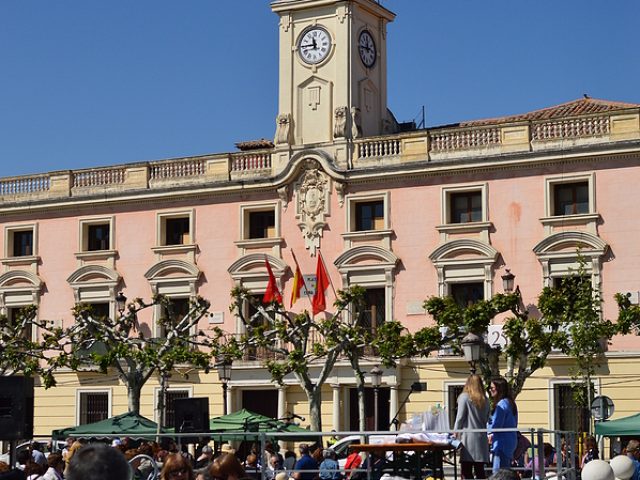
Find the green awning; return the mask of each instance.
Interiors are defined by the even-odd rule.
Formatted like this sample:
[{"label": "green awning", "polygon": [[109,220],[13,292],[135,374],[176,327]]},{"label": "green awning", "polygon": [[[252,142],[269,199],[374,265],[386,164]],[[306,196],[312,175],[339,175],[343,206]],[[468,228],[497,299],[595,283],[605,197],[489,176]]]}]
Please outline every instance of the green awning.
[{"label": "green awning", "polygon": [[597,422],[595,426],[595,431],[596,435],[609,436],[640,436],[640,413],[634,415],[614,420],[601,422]]},{"label": "green awning", "polygon": [[272,437],[276,438],[278,433],[296,433],[300,435],[290,436],[286,438],[291,440],[308,439],[317,435],[317,432],[312,432],[297,425],[274,419],[245,409],[242,409],[238,411],[224,416],[215,417],[210,420],[210,429],[214,438],[216,433],[222,433],[226,434],[237,433],[237,435],[224,435],[223,440],[246,440],[259,438],[253,433],[268,433]]},{"label": "green awning", "polygon": [[52,439],[64,439],[70,436],[86,438],[110,438],[116,436],[136,438],[152,438],[156,436],[157,432],[157,424],[143,416],[129,412],[116,416],[98,422],[52,431]]}]

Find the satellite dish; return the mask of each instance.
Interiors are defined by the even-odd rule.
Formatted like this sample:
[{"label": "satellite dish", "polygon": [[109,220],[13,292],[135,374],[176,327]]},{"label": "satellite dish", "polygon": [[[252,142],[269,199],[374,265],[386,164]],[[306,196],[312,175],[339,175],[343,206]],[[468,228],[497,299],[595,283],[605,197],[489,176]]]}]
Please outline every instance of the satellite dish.
[{"label": "satellite dish", "polygon": [[613,402],[609,397],[605,396],[596,396],[592,402],[591,407],[591,412],[594,418],[599,421],[606,420],[611,417],[615,410]]}]

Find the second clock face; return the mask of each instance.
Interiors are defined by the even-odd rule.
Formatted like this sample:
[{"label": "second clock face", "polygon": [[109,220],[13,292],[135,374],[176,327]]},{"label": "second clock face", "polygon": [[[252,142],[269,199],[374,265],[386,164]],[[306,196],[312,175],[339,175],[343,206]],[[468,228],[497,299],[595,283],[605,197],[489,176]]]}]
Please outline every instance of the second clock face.
[{"label": "second clock face", "polygon": [[298,42],[298,49],[300,57],[305,63],[312,64],[317,64],[323,61],[328,55],[331,49],[331,37],[327,30],[321,27],[312,27],[303,32]]},{"label": "second clock face", "polygon": [[358,47],[360,58],[363,63],[367,68],[371,68],[375,63],[377,56],[377,52],[375,43],[372,36],[368,30],[363,30],[360,34],[358,43]]}]

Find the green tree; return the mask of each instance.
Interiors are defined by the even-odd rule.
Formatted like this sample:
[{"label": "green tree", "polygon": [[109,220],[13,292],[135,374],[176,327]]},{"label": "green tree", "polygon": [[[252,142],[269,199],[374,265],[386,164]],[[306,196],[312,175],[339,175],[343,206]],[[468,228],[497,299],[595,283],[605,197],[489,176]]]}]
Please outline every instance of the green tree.
[{"label": "green tree", "polygon": [[[37,306],[31,305],[20,309],[13,318],[4,315],[0,315],[0,375],[5,376],[12,375],[41,376],[44,386],[48,388],[55,385],[54,370],[51,359],[60,348],[57,339],[58,329],[53,326],[53,321],[37,320]],[[36,329],[39,336],[36,342],[33,334]]]},{"label": "green tree", "polygon": [[271,359],[265,362],[265,366],[275,382],[282,384],[285,376],[293,374],[300,384],[309,402],[309,417],[312,430],[321,431],[321,391],[338,359],[351,348],[362,348],[364,339],[361,331],[350,324],[349,308],[362,294],[362,288],[356,287],[337,292],[338,298],[334,304],[335,312],[332,316],[315,319],[306,311],[297,315],[286,311],[275,302],[264,307],[259,299],[249,294],[247,289],[238,286],[231,291],[232,301],[230,309],[241,320],[245,331],[236,344],[231,343],[224,355],[238,358],[247,353],[257,349],[270,353]]},{"label": "green tree", "polygon": [[[586,271],[584,262],[581,258],[579,268],[571,275],[562,279],[557,286],[545,288],[539,297],[538,307],[546,322],[554,327],[551,345],[563,353],[575,359],[575,365],[570,371],[574,381],[581,380],[587,384],[587,398],[577,399],[584,405],[589,405],[591,401],[591,379],[597,369],[605,360],[604,354],[612,337],[621,330],[609,320],[603,318],[601,297],[598,289],[594,288]],[[582,392],[582,389],[575,389],[576,393]]]},{"label": "green tree", "polygon": [[[115,319],[95,317],[90,306],[83,304],[76,305],[74,309],[75,324],[59,332],[58,341],[64,346],[64,350],[55,360],[55,367],[68,367],[75,371],[82,369],[89,363],[95,365],[105,374],[112,370],[116,373],[127,389],[129,412],[139,413],[141,391],[146,382],[156,373],[165,378],[171,373],[177,364],[188,364],[195,368],[209,370],[212,356],[222,332],[217,329],[207,333],[197,329],[198,322],[208,314],[209,302],[199,297],[190,302],[189,310],[184,316],[172,316],[173,304],[169,299],[157,294],[149,304],[138,298],[128,304],[126,313],[120,318]],[[138,312],[157,304],[163,305],[168,314],[159,321],[164,333],[162,337],[146,336],[138,324]]]}]

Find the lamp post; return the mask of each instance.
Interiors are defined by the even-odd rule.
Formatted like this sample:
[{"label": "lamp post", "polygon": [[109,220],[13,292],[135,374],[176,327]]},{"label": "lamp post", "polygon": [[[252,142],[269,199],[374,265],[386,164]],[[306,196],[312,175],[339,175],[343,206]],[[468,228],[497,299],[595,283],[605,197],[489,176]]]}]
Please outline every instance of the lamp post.
[{"label": "lamp post", "polygon": [[484,339],[480,336],[474,333],[469,333],[462,339],[461,343],[463,350],[465,360],[469,363],[471,375],[476,373],[476,363],[481,359],[485,345]]},{"label": "lamp post", "polygon": [[127,298],[123,293],[121,290],[116,296],[115,299],[116,303],[116,307],[121,317],[123,316],[126,309],[126,304]]},{"label": "lamp post", "polygon": [[371,383],[374,389],[374,432],[379,430],[378,418],[379,418],[378,412],[379,390],[383,373],[382,369],[377,365],[372,368],[370,372],[371,378]]},{"label": "lamp post", "polygon": [[232,361],[226,357],[223,356],[218,358],[215,366],[218,372],[219,378],[222,384],[223,392],[223,414],[227,415],[228,411],[227,398],[228,383],[231,377],[231,373]]},{"label": "lamp post", "polygon": [[511,273],[510,269],[505,269],[506,273],[505,274],[501,276],[503,283],[503,289],[505,293],[510,293],[514,291],[515,275]]}]

